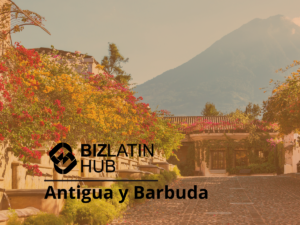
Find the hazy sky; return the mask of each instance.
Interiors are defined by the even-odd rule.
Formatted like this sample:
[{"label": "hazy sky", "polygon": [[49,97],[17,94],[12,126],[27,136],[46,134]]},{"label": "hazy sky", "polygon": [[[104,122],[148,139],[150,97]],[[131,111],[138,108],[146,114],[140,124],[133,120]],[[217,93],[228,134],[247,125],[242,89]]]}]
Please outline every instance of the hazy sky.
[{"label": "hazy sky", "polygon": [[49,47],[54,44],[55,49],[71,51],[77,50],[94,56],[99,63],[104,55],[108,55],[108,42],[115,43],[123,56],[129,57],[129,61],[124,67],[125,71],[132,75],[132,82],[140,84],[170,69],[177,67],[200,53],[228,33],[255,18],[267,18],[274,15],[281,14],[292,18],[300,16],[300,0],[254,0],[250,1],[236,0],[179,0],[60,0],[13,0],[22,9],[28,9],[46,17],[46,28],[50,31],[51,37],[38,27],[30,26],[26,27],[23,32],[13,35],[13,41],[20,41],[27,48]]}]

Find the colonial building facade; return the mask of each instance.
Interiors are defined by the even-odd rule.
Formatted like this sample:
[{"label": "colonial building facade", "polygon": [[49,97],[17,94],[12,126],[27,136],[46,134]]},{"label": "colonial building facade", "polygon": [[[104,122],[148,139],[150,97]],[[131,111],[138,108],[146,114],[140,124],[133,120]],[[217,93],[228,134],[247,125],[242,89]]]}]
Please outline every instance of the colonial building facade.
[{"label": "colonial building facade", "polygon": [[[205,117],[199,116],[177,116],[175,117],[167,117],[172,123],[185,123],[189,126],[195,124],[197,120],[208,121],[210,122],[206,124],[222,124],[218,126],[206,126],[205,124],[199,125],[202,126],[201,132],[196,131],[200,129],[194,129],[196,132],[189,132],[182,141],[182,145],[178,152],[176,152],[179,162],[173,158],[169,159],[171,163],[176,164],[183,170],[187,170],[193,168],[194,171],[189,171],[191,174],[207,176],[228,176],[227,168],[226,151],[224,148],[215,149],[210,151],[207,156],[202,148],[197,143],[204,140],[225,140],[228,138],[233,139],[236,143],[243,139],[246,139],[249,135],[242,126],[238,129],[235,129],[235,123],[226,116]],[[235,148],[234,154],[231,155],[233,164],[233,167],[247,165],[249,161],[247,157],[246,150],[242,148]],[[275,137],[279,134],[270,129],[269,134],[271,137]],[[189,148],[195,148],[193,155],[189,155]],[[195,164],[195,166],[191,165],[191,158],[193,157],[201,160],[192,160]],[[208,157],[208,161],[204,159]]]}]

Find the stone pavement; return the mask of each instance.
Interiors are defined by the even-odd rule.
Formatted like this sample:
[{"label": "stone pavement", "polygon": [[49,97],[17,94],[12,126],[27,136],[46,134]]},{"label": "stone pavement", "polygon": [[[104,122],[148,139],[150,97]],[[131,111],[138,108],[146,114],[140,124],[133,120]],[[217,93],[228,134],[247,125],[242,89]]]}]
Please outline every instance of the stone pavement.
[{"label": "stone pavement", "polygon": [[112,224],[129,224],[154,225],[158,224],[179,225],[220,224],[264,224],[279,225],[300,224],[300,179],[296,179],[288,176],[233,176],[231,177],[186,177],[178,179],[168,188],[177,189],[190,189],[197,185],[198,191],[203,188],[207,189],[208,193],[208,199],[177,199],[177,198],[166,200],[164,196],[160,199],[148,200],[146,203],[137,205],[127,210],[122,219],[113,221]]}]

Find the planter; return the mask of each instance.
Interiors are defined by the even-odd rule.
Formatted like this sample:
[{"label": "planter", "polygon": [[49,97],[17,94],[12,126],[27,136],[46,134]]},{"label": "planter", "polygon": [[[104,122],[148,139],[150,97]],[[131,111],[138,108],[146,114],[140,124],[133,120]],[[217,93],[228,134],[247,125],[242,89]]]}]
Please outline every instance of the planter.
[{"label": "planter", "polygon": [[170,171],[169,164],[168,162],[154,162],[151,164],[156,165],[159,167],[162,167],[164,170],[169,171]]},{"label": "planter", "polygon": [[[15,211],[19,219],[19,221],[23,221],[28,217],[33,216],[39,213],[41,211],[33,207],[27,207],[29,208],[19,209],[15,209]],[[6,225],[8,220],[11,213],[9,210],[1,210],[0,213],[0,225]]]},{"label": "planter", "polygon": [[[8,196],[11,206],[11,208],[16,209],[20,209],[29,207],[33,207],[41,211],[58,215],[62,209],[64,204],[63,194],[61,199],[53,199],[53,197],[48,197],[50,198],[45,199],[45,194],[46,196],[47,189],[21,189],[19,190],[7,190],[5,191]],[[3,202],[3,209],[8,209],[9,206],[7,202]],[[58,193],[58,191],[57,190],[54,190],[56,197]]]},{"label": "planter", "polygon": [[149,172],[156,174],[159,174],[160,172],[160,170],[158,166],[152,165],[139,165],[137,166],[139,170]]},{"label": "planter", "polygon": [[119,177],[127,179],[141,179],[141,177],[144,173],[143,171],[137,170],[118,170],[117,172],[119,175]]}]

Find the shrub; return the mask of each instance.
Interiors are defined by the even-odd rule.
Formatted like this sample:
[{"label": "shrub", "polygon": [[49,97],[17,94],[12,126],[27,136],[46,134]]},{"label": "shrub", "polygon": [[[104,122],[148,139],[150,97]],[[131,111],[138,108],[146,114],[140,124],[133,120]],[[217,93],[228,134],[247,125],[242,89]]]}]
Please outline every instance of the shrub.
[{"label": "shrub", "polygon": [[232,168],[228,169],[227,171],[231,174],[239,174],[239,171],[242,169],[251,169],[251,173],[254,174],[267,173],[271,173],[275,172],[275,168],[274,164],[272,164],[268,162],[260,164],[251,164],[247,166],[239,166]]},{"label": "shrub", "polygon": [[77,209],[77,215],[76,213],[75,223],[81,224],[85,224],[102,225],[109,223],[113,219],[119,216],[119,215],[116,209],[113,205],[109,203],[104,200],[94,199],[92,199],[90,203],[86,204],[81,202],[80,203]]},{"label": "shrub", "polygon": [[170,172],[164,171],[160,174],[165,178],[165,179],[167,183],[174,179],[174,176],[173,173],[174,175],[173,171],[168,171]]},{"label": "shrub", "polygon": [[[123,210],[124,212],[129,204],[140,203],[144,202],[146,198],[140,199],[135,199],[134,192],[135,187],[137,184],[133,182],[124,182],[112,185],[110,189],[113,191],[113,199],[91,199],[91,202],[87,203],[83,203],[79,200],[72,199],[68,198],[61,213],[61,214],[64,219],[66,224],[88,224],[99,225],[106,224],[110,222],[115,218],[121,217]],[[176,179],[177,175],[175,171],[166,172],[166,171],[161,174],[156,174],[146,175],[141,178],[144,180],[158,180],[158,182],[138,182],[138,186],[142,186],[145,190],[150,189],[162,189],[168,183]],[[119,189],[128,189],[128,193],[126,198],[123,203],[118,203],[121,201],[121,197],[119,193]],[[94,187],[104,189],[103,187]]]},{"label": "shrub", "polygon": [[22,223],[18,218],[18,216],[16,212],[14,211],[16,210],[10,210],[10,214],[8,215],[9,219],[7,222],[7,225],[22,225]]},{"label": "shrub", "polygon": [[72,224],[75,220],[75,218],[77,214],[77,212],[79,205],[80,202],[78,200],[74,199],[72,199],[68,198],[65,202],[64,206],[61,212],[62,217],[66,223],[67,224]]},{"label": "shrub", "polygon": [[[118,203],[121,201],[121,197],[119,193],[120,186],[114,185],[110,188],[113,193],[113,199],[93,199],[93,197],[89,203],[84,203],[79,200],[73,199],[68,198],[61,213],[64,219],[67,224],[71,224],[75,223],[82,224],[87,224],[100,225],[109,223],[112,219],[120,217],[122,212],[125,210],[130,200],[127,197],[123,203]],[[102,194],[105,192],[103,187],[93,187],[98,189],[99,188],[103,189]]]},{"label": "shrub", "polygon": [[53,214],[43,213],[39,213],[38,215],[29,217],[24,221],[23,225],[42,225],[40,224],[47,225],[65,225],[65,221],[60,217],[57,216]]},{"label": "shrub", "polygon": [[181,174],[179,169],[176,164],[173,169],[173,170],[176,174],[176,178],[179,177],[181,177]]}]

